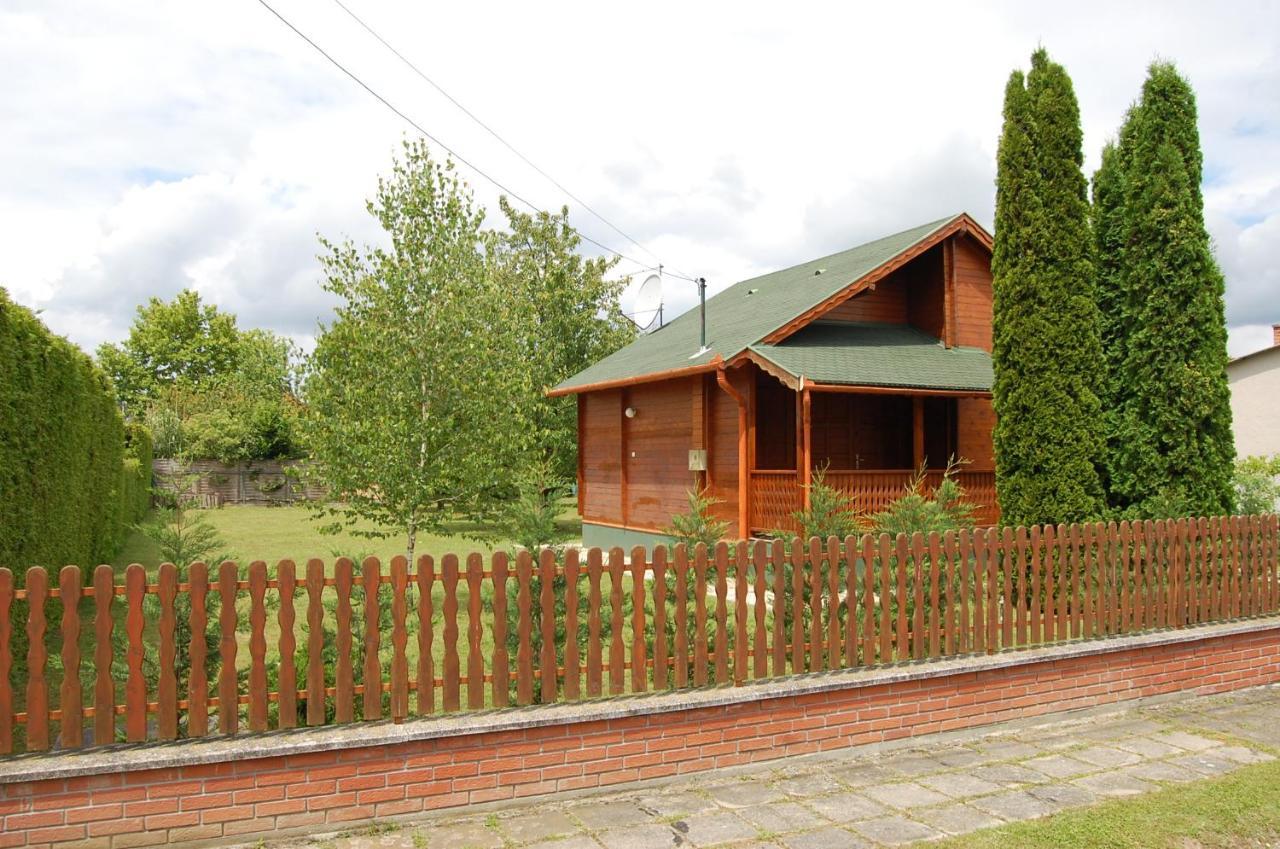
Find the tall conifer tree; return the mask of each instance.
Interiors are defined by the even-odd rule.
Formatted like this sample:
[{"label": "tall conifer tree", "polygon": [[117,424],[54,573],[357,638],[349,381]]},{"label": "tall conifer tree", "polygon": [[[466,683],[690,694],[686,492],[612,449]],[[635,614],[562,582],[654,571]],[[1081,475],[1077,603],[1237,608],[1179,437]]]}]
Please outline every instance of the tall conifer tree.
[{"label": "tall conifer tree", "polygon": [[993,360],[995,368],[994,402],[998,420],[995,433],[997,483],[1003,520],[1007,525],[1087,520],[1100,516],[1104,506],[1099,470],[1102,442],[1099,399],[1095,391],[1101,357],[1086,182],[1082,172],[1082,135],[1074,90],[1066,71],[1041,49],[1033,53],[1030,73],[1013,72],[1007,86],[998,161],[995,246],[993,260],[995,328]]},{"label": "tall conifer tree", "polygon": [[1112,411],[1108,420],[1108,499],[1113,509],[1135,516],[1216,515],[1232,509],[1231,475],[1234,452],[1226,368],[1227,359],[1223,277],[1215,261],[1203,217],[1202,168],[1194,91],[1172,64],[1160,62],[1152,64],[1139,102],[1129,113],[1117,146],[1107,154],[1093,184],[1105,321],[1104,332]]}]

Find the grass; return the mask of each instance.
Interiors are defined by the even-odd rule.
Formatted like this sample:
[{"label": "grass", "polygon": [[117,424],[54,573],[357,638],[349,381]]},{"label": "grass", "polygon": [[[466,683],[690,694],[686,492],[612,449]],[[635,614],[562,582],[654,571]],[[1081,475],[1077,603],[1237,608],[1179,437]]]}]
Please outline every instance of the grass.
[{"label": "grass", "polygon": [[[387,563],[391,557],[404,552],[405,539],[401,531],[382,539],[362,537],[350,531],[334,535],[322,534],[312,513],[305,506],[277,506],[238,505],[196,512],[218,530],[227,550],[241,564],[264,559],[272,568],[280,559],[293,559],[301,568],[309,558],[318,557],[330,563],[339,554],[357,558],[374,554]],[[465,520],[448,523],[446,534],[418,534],[416,553],[438,556],[447,553],[491,552],[513,547],[511,542],[485,527]],[[141,563],[150,570],[159,566],[160,556],[154,544],[141,533],[133,531],[113,564],[119,570],[131,563]],[[560,528],[568,537],[581,537],[581,524],[573,510],[569,508],[561,515]],[[378,527],[368,521],[355,525],[357,530],[373,530]]]},{"label": "grass", "polygon": [[1083,849],[1238,849],[1245,847],[1273,846],[1280,835],[1280,760],[1243,767],[1224,777],[1169,787],[1135,799],[1115,800],[1087,808],[1061,813],[1042,820],[1011,824],[928,845],[941,849],[1055,849],[1067,846]]}]

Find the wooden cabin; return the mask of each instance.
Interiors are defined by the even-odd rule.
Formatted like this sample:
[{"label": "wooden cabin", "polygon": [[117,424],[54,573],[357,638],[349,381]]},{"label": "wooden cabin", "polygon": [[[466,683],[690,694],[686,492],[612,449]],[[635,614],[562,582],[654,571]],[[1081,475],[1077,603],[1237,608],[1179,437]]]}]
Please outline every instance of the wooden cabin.
[{"label": "wooden cabin", "polygon": [[965,213],[737,284],[706,302],[706,350],[700,350],[700,318],[696,308],[559,384],[551,395],[576,394],[578,401],[578,505],[587,546],[661,543],[673,515],[688,512],[688,490],[705,488],[718,502],[715,509],[736,538],[794,528],[790,515],[805,505],[813,469],[825,467],[827,481],[852,495],[859,510],[874,512],[902,494],[916,469],[927,463],[934,482],[951,455],[968,461],[958,476],[985,525],[998,519],[992,440],[992,237]]}]

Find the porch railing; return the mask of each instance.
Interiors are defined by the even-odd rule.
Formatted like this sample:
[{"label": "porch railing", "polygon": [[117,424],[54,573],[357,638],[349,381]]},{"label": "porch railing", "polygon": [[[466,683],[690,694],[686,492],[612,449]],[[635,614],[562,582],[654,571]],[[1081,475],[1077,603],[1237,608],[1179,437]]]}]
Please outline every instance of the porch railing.
[{"label": "porch railing", "polygon": [[[122,576],[100,566],[87,587],[73,565],[52,575],[35,566],[20,579],[0,567],[0,754],[105,744],[417,716],[722,684],[793,674],[984,652],[1274,614],[1280,611],[1280,521],[1272,515],[1041,527],[822,540],[721,543],[709,549],[601,550],[482,555],[392,559],[388,572],[379,560],[247,565],[128,567]],[[18,654],[13,640],[19,631],[28,637]]]},{"label": "porch railing", "polygon": [[[801,508],[802,489],[794,470],[753,470],[752,474],[752,528],[756,531],[797,531],[791,515]],[[856,509],[867,514],[879,512],[903,495],[916,473],[909,470],[827,470],[825,478],[828,484],[852,496]],[[967,500],[976,507],[975,526],[994,526],[999,519],[995,488],[994,472],[962,471],[953,476],[966,492]],[[944,474],[940,471],[926,472],[924,486],[931,489],[939,485]]]}]

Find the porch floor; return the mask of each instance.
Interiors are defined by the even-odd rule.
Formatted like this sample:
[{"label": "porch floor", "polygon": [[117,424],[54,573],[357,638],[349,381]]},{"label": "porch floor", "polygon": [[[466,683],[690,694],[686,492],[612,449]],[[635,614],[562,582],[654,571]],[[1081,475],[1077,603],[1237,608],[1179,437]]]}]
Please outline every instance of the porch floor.
[{"label": "porch floor", "polygon": [[[688,776],[555,803],[542,799],[491,804],[328,840],[321,845],[338,849],[470,847],[484,849],[518,846],[534,849],[635,849],[719,846],[736,849],[840,849],[903,844],[1044,816],[1061,810],[1093,805],[1107,798],[1147,793],[1167,784],[1198,781],[1274,757],[1265,750],[1280,747],[1280,685],[1213,696],[1186,696],[1160,703],[1039,717],[1035,721],[915,738],[901,747],[861,747]],[[272,845],[314,846],[317,835]]]}]

